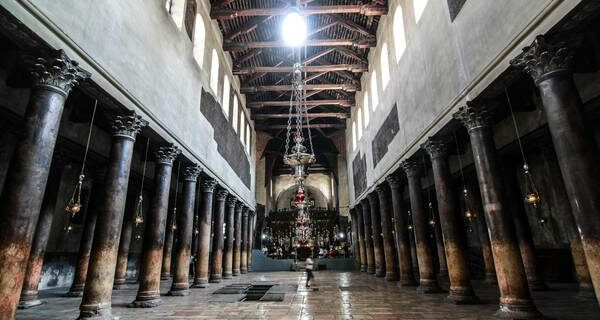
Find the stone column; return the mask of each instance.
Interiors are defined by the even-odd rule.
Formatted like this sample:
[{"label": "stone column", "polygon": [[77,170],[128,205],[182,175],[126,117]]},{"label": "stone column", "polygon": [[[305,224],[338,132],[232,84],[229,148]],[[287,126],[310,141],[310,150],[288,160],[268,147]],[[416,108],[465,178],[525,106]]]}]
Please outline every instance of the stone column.
[{"label": "stone column", "polygon": [[[446,258],[446,252],[442,232],[438,222],[433,225],[433,226],[429,225],[433,230],[436,243],[436,248],[437,252],[439,269],[438,276],[438,281],[445,281],[449,278],[448,272],[448,268]],[[432,217],[439,222],[439,217]],[[429,205],[433,206],[431,203]]]},{"label": "stone column", "polygon": [[89,73],[79,68],[77,63],[70,60],[61,49],[53,52],[46,58],[38,58],[30,63],[33,84],[24,118],[24,127],[16,143],[16,147],[11,159],[0,200],[0,298],[0,313],[11,319],[14,315],[19,299],[31,246],[41,207],[59,127],[65,101],[70,91],[80,81],[89,77]]},{"label": "stone column", "polygon": [[193,221],[197,179],[202,169],[196,164],[191,164],[186,167],[183,175],[182,198],[180,206],[181,210],[177,216],[177,226],[178,230],[174,253],[175,271],[174,278],[168,295],[173,296],[185,296],[189,295],[189,273],[191,253],[191,244],[193,229]]},{"label": "stone column", "polygon": [[170,215],[168,214],[166,227],[165,232],[165,236],[163,252],[162,258],[161,273],[161,280],[167,280],[171,279],[171,272],[172,250],[176,231],[173,227],[173,222],[177,221],[176,220],[176,205],[177,199],[174,199],[173,204],[173,208]]},{"label": "stone column", "polygon": [[205,288],[208,284],[209,262],[211,231],[211,225],[213,210],[213,192],[216,185],[216,180],[206,177],[201,179],[200,185],[201,193],[201,197],[198,220],[198,248],[195,269],[193,288]]},{"label": "stone column", "polygon": [[146,123],[139,115],[133,114],[128,116],[118,116],[113,125],[113,136],[112,143],[104,186],[103,200],[100,206],[102,210],[98,215],[83,297],[80,307],[80,318],[95,318],[108,319],[112,318],[111,311],[111,302],[112,290],[118,251],[118,244],[123,218],[131,163],[135,138],[137,134]]},{"label": "stone column", "polygon": [[394,227],[396,239],[397,256],[399,261],[399,284],[402,286],[413,286],[416,284],[414,278],[411,254],[411,248],[407,226],[406,209],[401,195],[402,191],[401,177],[397,174],[392,174],[386,177],[386,179],[390,187],[391,193],[392,208],[394,219]]},{"label": "stone column", "polygon": [[450,293],[448,297],[449,301],[456,304],[470,304],[475,303],[479,300],[475,295],[471,283],[469,273],[469,267],[467,257],[468,251],[465,236],[462,232],[462,226],[460,222],[462,220],[462,216],[452,194],[451,187],[451,174],[448,162],[448,151],[447,143],[443,141],[430,138],[422,147],[429,155],[431,159],[433,176],[434,180],[441,228],[445,253],[447,259],[448,273],[450,284]]},{"label": "stone column", "polygon": [[70,288],[66,295],[68,297],[79,297],[83,296],[83,291],[86,280],[90,256],[96,223],[98,213],[103,200],[102,194],[104,186],[105,176],[106,170],[103,168],[95,171],[92,177],[92,189],[85,220],[80,243],[74,279]]},{"label": "stone column", "polygon": [[375,273],[376,277],[384,277],[386,274],[385,256],[384,251],[382,234],[382,230],[379,206],[379,200],[376,192],[373,192],[368,195],[370,208],[372,231],[375,265],[376,270]]},{"label": "stone column", "polygon": [[474,186],[467,185],[463,193],[466,191],[467,195],[466,205],[473,210],[475,210],[474,227],[477,233],[481,247],[484,266],[485,277],[484,281],[489,284],[497,285],[497,280],[490,240],[484,214],[481,211],[482,206],[481,201],[481,196],[474,192]]},{"label": "stone column", "polygon": [[[513,215],[517,239],[523,262],[528,283],[531,290],[536,291],[541,291],[549,289],[544,280],[537,260],[533,238],[525,207],[524,199],[516,175],[518,169],[509,165],[503,166],[503,175],[506,186],[509,209]],[[518,163],[518,160],[511,159],[507,159],[506,163]]]},{"label": "stone column", "polygon": [[247,273],[247,251],[248,229],[248,213],[249,207],[244,206],[242,210],[242,226],[241,245],[241,249],[240,272],[243,274]]},{"label": "stone column", "polygon": [[225,201],[229,192],[223,188],[218,188],[216,195],[216,205],[214,213],[213,235],[212,248],[212,267],[209,281],[212,283],[217,283],[221,282],[223,269],[222,267],[224,238],[224,230],[223,230],[225,210]]},{"label": "stone column", "polygon": [[352,238],[354,257],[359,266],[361,265],[360,251],[360,247],[358,241],[358,234],[357,217],[356,210],[357,209],[354,208],[350,209],[351,222]]},{"label": "stone column", "polygon": [[247,270],[248,272],[252,272],[252,255],[254,239],[254,229],[256,213],[253,211],[249,211],[248,226],[248,239],[247,260]]},{"label": "stone column", "polygon": [[240,273],[241,258],[242,228],[242,209],[243,205],[242,202],[237,202],[234,211],[234,232],[233,255],[233,276],[238,276]]},{"label": "stone column", "polygon": [[512,216],[507,210],[507,205],[499,168],[497,161],[496,149],[487,109],[483,107],[477,107],[468,104],[455,113],[454,117],[462,122],[468,129],[479,186],[484,206],[485,218],[487,222],[500,293],[500,308],[496,315],[504,317],[511,317],[523,319],[540,317],[541,316],[531,298],[516,236],[515,228],[512,220]]},{"label": "stone column", "polygon": [[368,200],[366,198],[361,201],[362,212],[364,225],[364,238],[366,254],[367,266],[367,273],[371,274],[375,274],[376,271],[375,258],[372,233],[371,208]]},{"label": "stone column", "polygon": [[433,252],[432,245],[429,239],[429,234],[428,230],[429,226],[427,217],[423,203],[423,199],[421,181],[421,174],[422,168],[416,161],[408,159],[403,161],[401,165],[407,176],[410,197],[413,227],[420,279],[420,284],[417,290],[421,293],[436,293],[440,291],[437,280],[435,276],[433,265]]},{"label": "stone column", "polygon": [[121,290],[127,287],[125,284],[128,261],[129,251],[133,233],[133,225],[135,202],[137,199],[137,195],[130,194],[126,202],[124,217],[120,238],[116,267],[115,276],[113,284],[113,290]]},{"label": "stone column", "polygon": [[387,281],[398,281],[398,275],[397,268],[398,270],[396,251],[394,244],[394,238],[392,232],[392,224],[389,205],[389,193],[385,185],[380,185],[376,187],[379,203],[379,208],[381,224],[381,227],[385,260],[385,268],[386,272],[385,277]]},{"label": "stone column", "polygon": [[65,163],[56,152],[55,153],[47,184],[37,225],[28,261],[18,309],[24,309],[40,305],[43,303],[39,298],[38,290],[46,247],[48,242],[55,212],[58,193]]},{"label": "stone column", "polygon": [[367,253],[365,243],[365,236],[364,234],[365,230],[363,216],[363,211],[360,203],[358,203],[355,208],[356,212],[355,213],[356,217],[357,229],[357,241],[360,253],[360,272],[367,272]]},{"label": "stone column", "polygon": [[584,251],[581,242],[579,235],[571,236],[570,245],[570,249],[576,274],[576,276],[579,288],[579,297],[584,298],[590,298],[595,299],[595,295],[591,277],[588,268]]},{"label": "stone column", "polygon": [[573,52],[563,44],[551,44],[546,42],[543,36],[538,36],[532,44],[524,49],[522,54],[510,62],[515,66],[524,67],[525,72],[532,76],[539,90],[549,128],[558,160],[566,191],[570,202],[577,227],[579,231],[590,274],[599,303],[600,301],[600,166],[600,153],[591,133],[585,125],[582,113],[582,102],[572,75]]},{"label": "stone column", "polygon": [[235,221],[234,216],[235,207],[237,202],[237,198],[233,195],[229,195],[226,200],[225,219],[225,228],[224,245],[223,268],[223,279],[231,279],[233,275],[233,255],[234,221]]},{"label": "stone column", "polygon": [[160,147],[155,153],[156,163],[155,161],[154,193],[150,202],[150,206],[146,220],[144,234],[144,238],[141,261],[139,278],[139,286],[136,298],[130,305],[130,307],[154,307],[161,304],[160,293],[161,268],[163,259],[165,231],[171,228],[167,224],[168,208],[173,162],[181,152],[174,144],[166,147]]}]

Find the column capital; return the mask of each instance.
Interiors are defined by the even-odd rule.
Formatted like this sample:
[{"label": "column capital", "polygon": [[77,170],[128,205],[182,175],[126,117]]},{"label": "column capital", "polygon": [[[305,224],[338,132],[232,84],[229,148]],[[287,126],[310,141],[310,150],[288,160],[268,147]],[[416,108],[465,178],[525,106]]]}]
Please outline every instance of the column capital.
[{"label": "column capital", "polygon": [[144,127],[148,125],[147,121],[143,120],[141,116],[134,113],[129,114],[131,115],[121,115],[117,116],[113,123],[112,127],[113,131],[113,136],[119,136],[129,138],[135,140],[136,136],[141,130]]},{"label": "column capital", "polygon": [[470,131],[478,128],[491,126],[491,115],[487,107],[481,106],[480,105],[476,106],[471,102],[467,102],[465,106],[460,107],[458,111],[453,114],[454,119],[458,120]]},{"label": "column capital", "polygon": [[448,154],[448,143],[442,139],[434,138],[429,137],[426,142],[420,146],[427,152],[431,159],[446,158]]},{"label": "column capital", "polygon": [[235,207],[236,203],[238,203],[238,201],[236,197],[234,195],[230,194],[229,194],[226,199],[226,203],[228,207]]},{"label": "column capital", "polygon": [[247,217],[249,213],[249,208],[245,205],[243,205],[242,210],[242,215],[245,217]]},{"label": "column capital", "polygon": [[228,190],[220,186],[218,188],[217,186],[216,199],[219,201],[225,201],[229,193]]},{"label": "column capital", "polygon": [[396,173],[393,173],[385,177],[385,179],[388,183],[391,189],[398,189],[402,187],[402,184],[403,178],[400,174]]},{"label": "column capital", "polygon": [[384,184],[381,184],[376,187],[377,196],[381,197],[385,197],[383,196],[387,195],[388,191]]},{"label": "column capital", "polygon": [[523,52],[509,62],[514,67],[521,68],[535,80],[536,84],[546,79],[555,75],[568,73],[572,73],[573,53],[563,42],[555,44],[548,43],[543,35],[538,35],[535,39],[532,44],[523,48]]},{"label": "column capital", "polygon": [[60,93],[66,97],[70,93],[71,89],[77,85],[82,81],[90,77],[92,75],[80,67],[78,62],[72,60],[67,56],[63,50],[53,50],[43,57],[25,57],[25,61],[30,65],[30,73],[33,79],[33,87],[45,87],[50,88]]},{"label": "column capital", "polygon": [[162,146],[158,148],[155,152],[155,154],[156,162],[162,164],[168,165],[172,165],[174,160],[181,152],[181,151],[178,147],[173,144],[171,144],[167,146]]},{"label": "column capital", "polygon": [[215,179],[210,177],[205,177],[207,178],[201,179],[200,186],[202,192],[208,192],[212,193],[217,183]]},{"label": "column capital", "polygon": [[202,171],[201,167],[197,164],[193,163],[193,164],[186,166],[183,176],[184,181],[197,181],[197,179],[199,175]]},{"label": "column capital", "polygon": [[241,212],[242,210],[244,205],[243,202],[239,201],[237,201],[235,205],[235,209],[234,209],[237,213],[238,211]]},{"label": "column capital", "polygon": [[400,163],[400,166],[405,173],[406,173],[407,177],[420,177],[422,169],[422,167],[420,163],[413,159],[406,159]]},{"label": "column capital", "polygon": [[369,201],[368,197],[364,197],[366,198],[363,198],[360,202],[363,210],[368,209],[366,208],[370,208]]}]

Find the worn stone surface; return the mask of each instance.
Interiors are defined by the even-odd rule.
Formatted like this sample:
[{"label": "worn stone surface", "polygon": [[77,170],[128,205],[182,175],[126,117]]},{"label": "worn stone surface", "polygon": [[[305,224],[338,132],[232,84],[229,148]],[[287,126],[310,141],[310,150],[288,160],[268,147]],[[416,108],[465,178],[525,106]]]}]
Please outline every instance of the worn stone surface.
[{"label": "worn stone surface", "polygon": [[[393,319],[415,319],[490,320],[497,307],[498,294],[495,287],[484,284],[480,281],[474,283],[475,288],[484,303],[477,305],[456,306],[444,302],[446,294],[418,295],[414,288],[400,288],[394,283],[364,273],[352,272],[318,271],[314,273],[320,291],[309,291],[304,288],[305,276],[302,272],[282,272],[245,274],[212,286],[209,290],[192,290],[189,297],[162,297],[164,304],[152,309],[127,309],[126,304],[134,298],[136,291],[135,287],[115,292],[113,296],[113,314],[123,320],[136,319],[270,319],[276,320],[301,319],[325,320],[330,319],[368,319],[372,320]],[[576,285],[550,284],[558,290],[551,292],[534,292],[534,298],[538,303],[540,309],[549,319],[578,320],[596,319],[600,317],[600,309],[593,301],[576,299]],[[265,282],[274,282],[285,288],[298,286],[298,290],[285,290],[284,300],[279,302],[235,302],[215,299],[213,292],[225,286],[237,283]],[[49,302],[41,307],[17,311],[17,319],[41,320],[72,319],[77,310],[77,299],[62,298],[57,290],[41,291],[41,297]],[[169,287],[169,281],[162,281],[161,292],[165,293]],[[340,287],[351,288],[343,292]]]}]

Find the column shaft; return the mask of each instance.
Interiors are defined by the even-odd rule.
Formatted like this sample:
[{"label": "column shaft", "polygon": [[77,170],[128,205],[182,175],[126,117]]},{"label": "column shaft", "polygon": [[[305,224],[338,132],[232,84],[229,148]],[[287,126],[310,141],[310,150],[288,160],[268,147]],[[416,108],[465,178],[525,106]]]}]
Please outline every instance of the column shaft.
[{"label": "column shaft", "polygon": [[389,205],[389,193],[385,186],[379,185],[376,190],[378,195],[381,224],[381,226],[385,259],[386,272],[385,277],[387,281],[398,281],[398,274],[397,270],[398,268],[396,252],[392,230],[392,224]]},{"label": "column shaft", "polygon": [[371,274],[375,274],[376,271],[375,258],[372,233],[371,208],[369,202],[366,198],[361,201],[362,212],[364,225],[364,238],[366,254],[367,266],[367,273]]},{"label": "column shaft", "polygon": [[356,209],[352,208],[350,211],[351,218],[352,242],[354,257],[360,268],[361,262],[360,253],[360,247],[358,243],[357,218]]},{"label": "column shaft", "polygon": [[135,201],[137,200],[137,195],[129,194],[126,203],[123,224],[120,237],[119,244],[115,275],[113,286],[113,290],[119,290],[127,288],[125,284],[128,263],[129,251],[133,233],[133,225]]},{"label": "column shaft", "polygon": [[469,266],[467,260],[467,248],[465,236],[462,232],[461,223],[461,215],[453,197],[451,189],[451,175],[447,157],[447,147],[444,142],[437,140],[429,139],[423,146],[431,158],[433,175],[443,240],[443,246],[448,263],[448,275],[450,283],[450,293],[448,297],[449,301],[458,304],[474,303],[478,300],[474,293],[471,283],[469,273]]},{"label": "column shaft", "polygon": [[247,260],[247,270],[248,272],[252,272],[252,257],[254,238],[254,228],[256,215],[255,212],[251,211],[249,212],[248,233],[248,239]]},{"label": "column shaft", "polygon": [[386,178],[391,190],[392,209],[394,218],[394,225],[397,254],[399,266],[399,284],[402,286],[411,286],[415,285],[412,263],[411,252],[411,247],[409,238],[410,234],[407,225],[406,209],[401,194],[402,187],[401,184],[401,178],[396,174],[392,174]]},{"label": "column shaft", "polygon": [[233,255],[233,276],[237,276],[240,274],[241,256],[241,246],[242,240],[241,242],[242,232],[242,203],[238,202],[235,207],[234,212],[234,232]]},{"label": "column shaft", "polygon": [[170,214],[167,212],[167,225],[165,231],[165,237],[163,250],[161,270],[161,280],[169,280],[171,277],[171,273],[172,251],[174,242],[174,238],[176,231],[173,227],[173,223],[176,222],[176,203],[177,199],[173,199],[173,209]]},{"label": "column shaft", "polygon": [[235,207],[237,200],[232,194],[227,199],[226,203],[225,222],[225,226],[226,230],[224,245],[223,270],[223,279],[231,279],[233,275],[233,258],[234,226],[235,216],[234,218]]},{"label": "column shaft", "polygon": [[59,189],[63,171],[62,164],[55,162],[60,162],[60,159],[54,159],[54,164],[51,168],[39,218],[36,229],[31,250],[28,261],[19,304],[19,308],[28,308],[43,304],[39,299],[38,290],[46,247],[48,242],[52,225],[56,204]]},{"label": "column shaft", "polygon": [[209,281],[212,283],[217,283],[221,282],[223,270],[222,265],[223,260],[224,230],[223,230],[225,211],[225,201],[228,194],[227,190],[221,188],[217,190],[216,199],[216,207],[214,212],[213,229],[212,254],[211,259],[212,265],[210,277]]},{"label": "column shaft", "polygon": [[242,211],[242,228],[241,245],[241,249],[240,272],[243,274],[247,273],[247,257],[248,251],[247,253],[248,230],[248,208],[244,207]]},{"label": "column shaft", "polygon": [[485,217],[490,235],[491,245],[500,292],[500,309],[497,313],[497,316],[531,318],[540,316],[531,298],[516,236],[512,215],[507,211],[505,193],[500,175],[495,146],[487,112],[487,109],[473,107],[469,105],[461,108],[454,116],[463,122],[468,129],[478,181],[484,206]]},{"label": "column shaft", "polygon": [[475,192],[475,186],[467,185],[466,188],[467,194],[466,205],[473,210],[474,210],[476,215],[474,219],[474,228],[477,234],[481,247],[485,276],[485,282],[489,284],[497,284],[497,280],[493,255],[492,253],[490,239],[485,219],[485,215],[482,210],[481,197],[478,192]]},{"label": "column shaft", "polygon": [[34,83],[24,117],[24,127],[16,143],[16,147],[11,159],[0,200],[0,298],[0,313],[11,319],[14,315],[19,299],[31,246],[41,207],[59,127],[65,101],[71,89],[81,80],[90,76],[78,67],[77,63],[70,60],[62,51],[53,52],[49,58],[39,58],[31,62]]},{"label": "column shaft", "polygon": [[361,204],[357,204],[355,213],[356,217],[357,229],[357,243],[359,248],[360,254],[360,272],[367,272],[367,253],[365,243],[365,236],[364,234],[365,230],[363,216],[363,212]]},{"label": "column shaft", "polygon": [[113,125],[114,132],[104,187],[103,199],[101,204],[102,212],[98,214],[87,277],[80,309],[80,318],[97,318],[108,319],[112,318],[111,307],[111,299],[118,249],[118,243],[122,225],[131,163],[135,138],[140,129],[148,123],[135,114],[130,116],[118,116]]},{"label": "column shaft", "polygon": [[216,182],[214,179],[207,177],[201,179],[200,187],[201,191],[201,197],[198,221],[198,248],[197,255],[193,288],[204,288],[208,286],[209,264],[211,229],[211,224],[213,213],[213,193]]},{"label": "column shaft", "polygon": [[173,281],[170,290],[168,294],[172,296],[185,296],[189,295],[189,273],[191,253],[191,245],[193,230],[194,206],[195,202],[197,178],[201,171],[198,165],[193,164],[186,167],[184,175],[182,190],[182,196],[179,213],[177,215],[177,226],[178,230],[174,253],[175,271]]},{"label": "column shaft", "polygon": [[159,148],[155,154],[156,159],[154,183],[154,193],[150,202],[150,207],[146,219],[139,277],[139,286],[136,298],[130,305],[132,307],[153,307],[161,304],[160,293],[161,269],[163,258],[165,235],[165,231],[171,228],[167,224],[168,208],[172,171],[172,165],[174,160],[181,151],[173,145]]}]

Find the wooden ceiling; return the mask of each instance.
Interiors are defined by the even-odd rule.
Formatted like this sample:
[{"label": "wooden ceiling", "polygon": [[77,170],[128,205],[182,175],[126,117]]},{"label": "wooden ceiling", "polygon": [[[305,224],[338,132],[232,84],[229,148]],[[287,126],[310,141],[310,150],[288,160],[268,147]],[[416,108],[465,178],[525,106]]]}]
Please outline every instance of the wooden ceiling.
[{"label": "wooden ceiling", "polygon": [[[325,0],[211,0],[211,18],[217,20],[223,36],[223,49],[229,53],[233,61],[233,73],[241,79],[241,93],[246,94],[247,102],[258,130],[266,131],[275,138],[285,134],[291,89],[292,66],[298,60],[293,49],[285,46],[280,34],[282,21],[291,8],[299,7],[302,14],[307,16],[308,35],[304,45],[300,50],[301,62],[306,73],[306,85],[311,127],[314,139],[327,139],[333,132],[345,129],[346,118],[350,118],[350,110],[355,104],[355,93],[361,90],[360,78],[363,72],[368,72],[367,56],[370,48],[377,45],[376,32],[380,16],[388,13],[387,1]],[[271,148],[279,148],[270,143]],[[344,154],[344,149],[337,152]]]}]

